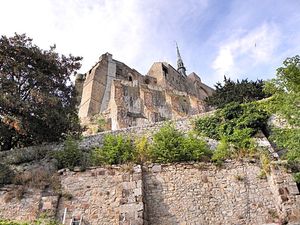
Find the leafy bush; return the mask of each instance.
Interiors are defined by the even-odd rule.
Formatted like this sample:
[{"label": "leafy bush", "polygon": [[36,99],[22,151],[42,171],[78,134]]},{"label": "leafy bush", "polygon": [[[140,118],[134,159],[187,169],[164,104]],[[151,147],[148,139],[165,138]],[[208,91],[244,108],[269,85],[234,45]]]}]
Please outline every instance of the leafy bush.
[{"label": "leafy bush", "polygon": [[[195,121],[195,130],[199,133],[203,134],[211,138],[220,140],[221,139],[225,140],[234,147],[237,151],[236,153],[246,152],[253,147],[253,142],[250,138],[260,130],[265,130],[267,125],[267,120],[269,116],[267,112],[265,111],[256,103],[240,104],[234,102],[227,105],[222,109],[217,111],[213,116],[201,118]],[[220,153],[216,153],[217,155]]]},{"label": "leafy bush", "polygon": [[286,158],[289,162],[293,163],[297,163],[300,164],[300,153],[299,149],[300,143],[300,128],[291,129],[287,128],[272,128],[271,136],[269,138],[280,148],[288,149],[287,153],[286,154]]},{"label": "leafy bush", "polygon": [[226,139],[224,138],[222,138],[217,147],[213,152],[212,161],[219,163],[220,163],[231,156],[230,146]]},{"label": "leafy bush", "polygon": [[15,175],[13,171],[10,169],[8,165],[2,164],[0,162],[0,187],[5,184],[10,184],[12,182]]},{"label": "leafy bush", "polygon": [[194,129],[199,133],[214,139],[221,140],[221,141],[213,155],[212,160],[218,163],[220,163],[229,157],[236,157],[240,158],[253,152],[255,146],[252,138],[259,130],[266,130],[268,114],[259,104],[255,103],[240,104],[233,102],[228,104],[222,109],[218,110],[214,115],[207,117],[197,119],[194,124],[195,124]]},{"label": "leafy bush", "polygon": [[192,133],[188,133],[188,135],[184,137],[182,145],[182,153],[180,154],[181,159],[179,160],[184,161],[195,161],[204,160],[210,158],[212,154],[211,150],[209,150],[209,149],[206,142],[202,139],[200,139],[197,135]]},{"label": "leafy bush", "polygon": [[153,139],[153,144],[151,147],[151,154],[153,161],[166,163],[167,162],[175,162],[197,160],[201,160],[204,156],[209,157],[211,154],[205,142],[199,139],[190,133],[186,136],[181,132],[175,129],[174,125],[170,123],[166,123],[158,132],[154,134]]},{"label": "leafy bush", "polygon": [[300,172],[298,172],[294,174],[294,181],[298,184],[300,184]]},{"label": "leafy bush", "polygon": [[103,145],[101,148],[95,148],[92,152],[92,161],[94,165],[113,164],[119,164],[126,163],[132,161],[133,161],[135,153],[134,148],[132,144],[130,139],[121,135],[117,135],[107,134],[109,135],[105,135]]},{"label": "leafy bush", "polygon": [[141,163],[151,161],[150,143],[149,142],[147,138],[148,137],[142,136],[144,137],[139,137],[135,139],[134,143],[135,151],[135,157],[134,161],[138,163]]},{"label": "leafy bush", "polygon": [[166,123],[158,132],[154,134],[153,139],[153,143],[151,151],[152,158],[157,162],[176,162],[180,161],[180,156],[183,140],[183,134],[177,130],[175,129],[174,125],[170,123]]},{"label": "leafy bush", "polygon": [[57,161],[57,165],[59,169],[64,168],[68,168],[72,170],[73,170],[75,166],[79,166],[83,168],[84,169],[87,165],[87,158],[81,150],[79,149],[77,141],[75,140],[71,137],[67,137],[66,141],[64,143],[64,149],[55,153],[54,156],[55,157]]},{"label": "leafy bush", "polygon": [[219,136],[218,127],[221,122],[219,117],[215,115],[211,115],[213,116],[208,116],[201,118],[195,120],[194,124],[194,129],[199,133],[201,133],[213,139],[217,139],[221,138]]}]

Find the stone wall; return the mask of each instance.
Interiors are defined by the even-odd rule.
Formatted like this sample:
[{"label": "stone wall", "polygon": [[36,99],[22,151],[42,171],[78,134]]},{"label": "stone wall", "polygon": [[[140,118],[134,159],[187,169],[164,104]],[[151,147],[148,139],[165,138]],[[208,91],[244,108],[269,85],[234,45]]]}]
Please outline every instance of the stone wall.
[{"label": "stone wall", "polygon": [[276,220],[277,213],[276,204],[272,191],[267,180],[257,178],[260,171],[259,166],[255,164],[234,162],[225,164],[221,169],[209,164],[183,164],[163,166],[159,165],[148,167],[144,175],[145,189],[145,202],[149,224],[211,224],[215,225],[222,224],[263,224],[273,222]]},{"label": "stone wall", "polygon": [[86,224],[96,224],[107,225],[118,224],[122,225],[129,224],[143,225],[143,223],[142,179],[140,166],[130,167],[122,166],[124,167],[100,168],[90,169],[84,172],[64,172],[61,176],[62,190],[63,196],[68,196],[60,199],[57,212],[57,219],[58,217],[61,221],[66,208],[67,209],[66,220],[68,225],[72,216],[79,217],[83,214],[83,219]]},{"label": "stone wall", "polygon": [[61,184],[61,196],[46,188],[42,190],[34,189],[23,190],[25,195],[19,201],[16,196],[8,198],[9,193],[17,187],[7,186],[0,189],[0,218],[31,221],[40,215],[44,213],[62,222],[66,210],[65,224],[69,224],[72,217],[79,218],[83,216],[84,224],[119,225],[156,225],[233,224],[266,224],[288,222],[287,224],[300,224],[300,195],[296,185],[292,180],[292,176],[284,171],[280,166],[274,167],[267,179],[259,179],[260,166],[254,161],[229,161],[221,167],[206,163],[156,164],[140,166],[131,166],[127,165],[97,168],[90,168],[83,172],[77,171],[62,170],[58,172]]},{"label": "stone wall", "polygon": [[[257,178],[260,171],[259,161],[251,161],[237,162],[229,161],[220,168],[208,163],[187,163],[177,164],[133,166],[126,165],[100,168],[90,168],[83,172],[73,172],[65,170],[58,172],[61,184],[61,196],[45,187],[45,189],[23,189],[19,186],[5,186],[0,189],[0,218],[4,218],[20,220],[32,220],[45,212],[61,221],[65,210],[67,208],[66,224],[68,224],[72,216],[78,216],[83,215],[86,224],[143,224],[148,225],[175,224],[265,224],[273,222],[284,222],[285,220],[294,225],[300,223],[300,197],[298,188],[291,175],[280,164],[280,159],[272,167],[271,171],[266,180]],[[62,144],[53,144],[13,150],[0,153],[0,161],[15,164],[24,163],[15,167],[17,171],[49,170],[54,171],[53,162],[47,158],[40,160],[50,151],[55,151],[62,148]],[[96,146],[101,146],[105,134],[144,135],[150,137],[164,124],[160,122],[141,127],[135,127],[101,133],[84,138],[79,144],[82,150],[87,151]],[[192,128],[191,117],[175,121],[176,128],[184,132],[188,132]],[[278,155],[274,152],[266,137],[257,137],[259,145],[268,149],[276,159]],[[18,191],[22,191],[24,196],[18,201]],[[216,143],[209,139],[212,148]]]},{"label": "stone wall", "polygon": [[[7,185],[7,186],[0,188],[0,219],[13,219],[19,221],[31,221],[38,217],[39,210],[39,206],[41,198],[41,191],[36,192],[36,189],[28,189],[23,196],[23,191],[25,191],[22,187],[11,185]],[[21,198],[21,194],[23,197]]]}]

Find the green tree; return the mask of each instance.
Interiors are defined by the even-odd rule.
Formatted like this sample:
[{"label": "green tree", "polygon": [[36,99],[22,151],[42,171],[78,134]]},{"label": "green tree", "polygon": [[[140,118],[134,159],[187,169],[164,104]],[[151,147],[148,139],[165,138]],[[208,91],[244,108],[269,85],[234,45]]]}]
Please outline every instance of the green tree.
[{"label": "green tree", "polygon": [[300,126],[300,56],[296,56],[291,58],[287,58],[283,63],[283,66],[277,69],[277,77],[267,82],[266,81],[265,92],[273,94],[272,99],[268,103],[267,108],[273,113],[279,114],[289,121],[290,125]]},{"label": "green tree", "polygon": [[50,47],[50,50],[43,50],[31,42],[33,41],[24,34],[20,35],[16,34],[12,37],[1,36],[0,41],[0,150],[7,150],[14,147],[26,146],[40,143],[57,141],[63,136],[68,133],[78,132],[80,129],[76,109],[75,90],[70,80],[70,76],[75,74],[81,65],[80,63],[81,57],[68,56],[60,55],[54,51],[56,46]]},{"label": "green tree", "polygon": [[226,104],[234,102],[239,103],[244,103],[259,100],[267,97],[270,95],[263,92],[264,83],[262,80],[252,81],[248,81],[246,78],[240,81],[238,80],[235,82],[225,76],[224,77],[224,86],[219,82],[215,85],[215,89],[216,89],[215,93],[211,96],[207,97],[205,100],[208,105],[213,106],[219,108],[223,108]]},{"label": "green tree", "polygon": [[295,173],[300,171],[300,153],[299,149],[300,143],[300,55],[295,56],[287,59],[283,62],[283,66],[277,69],[277,73],[276,78],[271,80],[266,83],[265,91],[273,94],[272,98],[266,103],[266,107],[271,113],[276,114],[283,118],[287,120],[288,126],[281,128],[271,127],[271,134],[270,139],[275,143],[278,148],[283,148],[287,150],[285,155],[289,162],[294,168]]}]

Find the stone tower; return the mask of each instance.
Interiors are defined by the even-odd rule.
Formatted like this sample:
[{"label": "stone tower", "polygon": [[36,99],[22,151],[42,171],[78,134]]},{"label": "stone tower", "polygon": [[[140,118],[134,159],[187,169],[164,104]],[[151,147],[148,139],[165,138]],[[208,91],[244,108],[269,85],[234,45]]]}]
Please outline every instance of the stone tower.
[{"label": "stone tower", "polygon": [[180,54],[179,49],[177,44],[176,42],[177,54],[177,71],[182,75],[186,77],[187,76],[186,73],[186,67],[185,69],[184,64]]},{"label": "stone tower", "polygon": [[178,66],[178,70],[166,62],[155,62],[150,68],[147,74],[143,75],[134,69],[119,61],[113,59],[111,53],[106,53],[101,56],[96,64],[85,74],[76,77],[76,89],[80,96],[78,97],[79,107],[79,116],[83,124],[88,123],[93,116],[101,115],[107,122],[108,128],[113,130],[133,126],[140,126],[149,123],[157,122],[172,119],[178,119],[190,115],[194,115],[206,111],[207,109],[203,100],[208,96],[212,95],[214,90],[203,83],[198,75],[194,73],[186,75],[186,71],[177,46]]}]

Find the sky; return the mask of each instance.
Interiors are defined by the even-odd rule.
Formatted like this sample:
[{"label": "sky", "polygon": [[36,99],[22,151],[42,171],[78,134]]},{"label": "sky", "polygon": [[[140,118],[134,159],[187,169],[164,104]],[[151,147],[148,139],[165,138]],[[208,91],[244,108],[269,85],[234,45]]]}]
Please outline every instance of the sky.
[{"label": "sky", "polygon": [[98,60],[99,56],[107,52],[113,53],[113,58],[124,63],[142,74],[146,74],[153,63],[159,61],[165,61],[176,67],[176,47],[175,42],[177,42],[188,74],[194,72],[200,76],[203,82],[211,86],[219,81],[223,81],[224,75],[233,79],[270,79],[276,76],[276,68],[280,67],[284,59],[300,54],[300,0],[25,0],[0,0],[0,35],[13,36],[15,32],[23,33],[32,38],[34,43],[44,49],[48,49],[51,45],[56,44],[57,52],[66,55],[70,54],[83,57],[82,66],[79,72],[86,73]]}]

